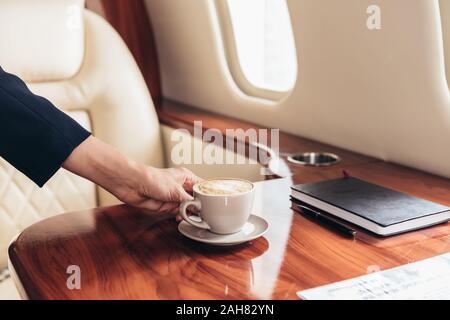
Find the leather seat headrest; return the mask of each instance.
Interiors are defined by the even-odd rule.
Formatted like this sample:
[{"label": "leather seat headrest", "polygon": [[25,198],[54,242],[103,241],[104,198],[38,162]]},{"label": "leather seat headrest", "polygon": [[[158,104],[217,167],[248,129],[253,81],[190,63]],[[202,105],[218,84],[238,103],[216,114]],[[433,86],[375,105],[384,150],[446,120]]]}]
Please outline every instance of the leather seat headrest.
[{"label": "leather seat headrest", "polygon": [[84,0],[0,0],[0,64],[6,71],[16,74],[28,82],[56,81],[69,78],[75,75],[81,66],[84,55],[85,38],[83,14],[84,10]]}]

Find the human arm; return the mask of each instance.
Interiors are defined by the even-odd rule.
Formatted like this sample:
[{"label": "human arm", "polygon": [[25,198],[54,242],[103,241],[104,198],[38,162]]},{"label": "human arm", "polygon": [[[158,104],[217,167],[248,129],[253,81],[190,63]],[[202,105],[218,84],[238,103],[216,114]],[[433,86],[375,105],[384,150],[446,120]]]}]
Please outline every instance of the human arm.
[{"label": "human arm", "polygon": [[136,163],[93,136],[67,115],[59,110],[48,100],[32,93],[21,79],[0,69],[0,156],[6,159],[13,166],[26,175],[38,185],[42,186],[59,170],[61,166],[98,184],[126,203],[156,211],[175,211],[180,201],[191,198],[185,190],[190,191],[193,183],[200,179],[186,169],[160,169],[149,167]]},{"label": "human arm", "polygon": [[64,168],[78,175],[86,178],[101,186],[125,203],[138,207],[160,212],[176,212],[181,201],[193,199],[190,193],[194,184],[201,180],[187,169],[179,168],[160,169],[143,165],[129,159],[107,144],[96,138],[91,136],[76,148],[63,164]]}]

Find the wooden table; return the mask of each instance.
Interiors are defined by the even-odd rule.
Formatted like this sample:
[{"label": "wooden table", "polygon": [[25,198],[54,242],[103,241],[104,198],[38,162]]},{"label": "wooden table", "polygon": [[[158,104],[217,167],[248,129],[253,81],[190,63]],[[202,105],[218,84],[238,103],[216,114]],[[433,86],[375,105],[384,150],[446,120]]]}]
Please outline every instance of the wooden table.
[{"label": "wooden table", "polygon": [[[270,222],[270,229],[265,236],[250,243],[230,248],[220,248],[199,244],[184,237],[179,233],[173,216],[160,215],[124,206],[119,206],[65,214],[39,222],[22,232],[9,248],[9,256],[15,279],[23,296],[32,299],[296,299],[297,291],[362,275],[374,270],[381,270],[450,252],[450,223],[388,238],[378,238],[360,231],[355,239],[350,239],[293,211],[289,200],[290,188],[292,184],[340,177],[344,168],[353,176],[450,206],[450,181],[446,179],[286,134],[281,134],[280,149],[284,160],[289,152],[319,150],[336,152],[344,158],[339,165],[327,168],[314,168],[289,165],[293,177],[258,182],[254,213],[262,216]],[[197,110],[169,104],[160,111],[161,122],[172,125],[189,127],[189,119],[203,119],[205,128],[245,127],[250,125],[234,120],[215,117]],[[81,271],[81,290],[69,290],[65,284],[69,276],[66,272],[69,265],[78,265]]]},{"label": "wooden table", "polygon": [[[173,217],[144,212],[125,206],[119,206],[65,214],[38,223],[24,231],[12,244],[9,250],[10,260],[23,291],[21,295],[34,299],[295,299],[297,291],[365,274],[370,270],[384,269],[426,258],[450,251],[450,226],[446,224],[403,235],[382,239],[360,232],[355,239],[350,239],[311,221],[290,209],[289,190],[292,179],[277,179],[258,183],[254,214],[261,215],[269,221],[270,229],[266,235],[250,243],[231,248],[217,248],[200,244],[183,237],[178,231]],[[67,276],[66,270],[69,265],[79,265],[81,272],[81,290],[69,290],[66,285]],[[416,194],[422,187],[425,195],[433,194],[426,182],[414,181]],[[370,179],[372,174],[360,174],[359,169],[354,175]],[[329,176],[336,176],[336,172],[330,171]]]}]

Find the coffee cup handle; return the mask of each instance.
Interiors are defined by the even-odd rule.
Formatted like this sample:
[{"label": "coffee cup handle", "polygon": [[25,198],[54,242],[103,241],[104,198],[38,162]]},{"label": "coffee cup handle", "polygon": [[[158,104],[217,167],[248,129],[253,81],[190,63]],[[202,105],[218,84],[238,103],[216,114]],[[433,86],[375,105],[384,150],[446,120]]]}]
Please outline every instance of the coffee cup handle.
[{"label": "coffee cup handle", "polygon": [[200,200],[196,199],[192,200],[190,200],[182,202],[180,208],[180,214],[183,219],[190,224],[198,228],[209,230],[210,226],[204,221],[203,220],[199,222],[192,219],[187,215],[187,209],[190,205],[195,207],[199,210],[201,210],[201,204]]}]

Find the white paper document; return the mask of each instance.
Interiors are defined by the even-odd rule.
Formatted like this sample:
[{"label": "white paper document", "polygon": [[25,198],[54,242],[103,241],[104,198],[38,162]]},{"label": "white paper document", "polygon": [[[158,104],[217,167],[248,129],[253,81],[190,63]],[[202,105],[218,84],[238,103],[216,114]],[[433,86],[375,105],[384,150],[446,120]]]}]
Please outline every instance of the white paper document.
[{"label": "white paper document", "polygon": [[450,300],[450,253],[394,268],[327,285],[303,291],[297,293],[300,298],[310,300],[369,300],[382,299],[386,300],[391,299],[411,300],[420,299],[426,300],[443,299]]}]

